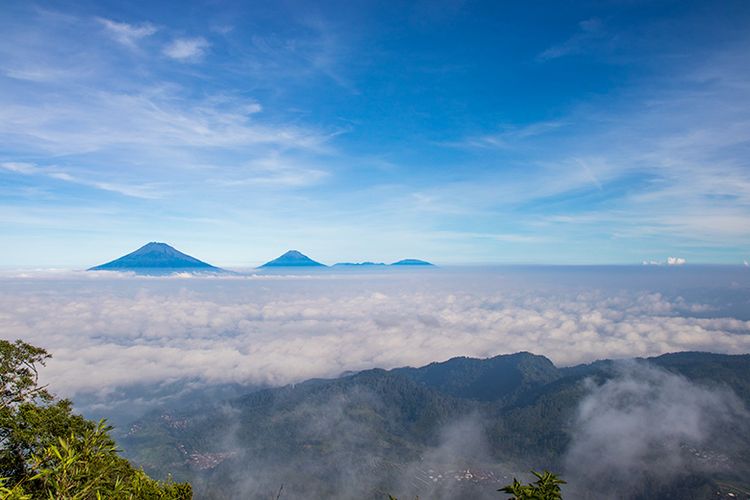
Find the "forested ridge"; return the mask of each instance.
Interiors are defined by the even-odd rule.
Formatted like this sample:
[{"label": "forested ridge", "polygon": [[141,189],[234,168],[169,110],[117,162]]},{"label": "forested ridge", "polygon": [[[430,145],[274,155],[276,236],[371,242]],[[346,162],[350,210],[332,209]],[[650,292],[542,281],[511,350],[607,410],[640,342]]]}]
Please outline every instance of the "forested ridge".
[{"label": "forested ridge", "polygon": [[[190,481],[202,497],[219,499],[250,491],[260,497],[269,497],[283,484],[286,498],[303,498],[309,491],[319,498],[382,498],[387,494],[405,498],[498,498],[497,490],[516,475],[542,469],[563,472],[579,406],[591,390],[619,377],[621,362],[605,361],[558,369],[549,359],[526,352],[485,359],[457,358],[419,368],[373,369],[332,379],[316,379],[279,388],[260,389],[241,397],[183,410],[157,410],[134,423],[122,443],[137,461],[156,475],[171,471],[179,478]],[[695,449],[683,444],[678,451],[686,472],[664,481],[632,480],[641,489],[635,498],[703,498],[722,490],[718,483],[744,487],[750,466],[750,434],[747,428],[717,422],[714,430],[721,439]],[[651,369],[710,391],[735,393],[745,406],[750,402],[750,356],[686,352],[629,362],[635,371]],[[606,477],[592,480],[592,489],[608,486]]]}]

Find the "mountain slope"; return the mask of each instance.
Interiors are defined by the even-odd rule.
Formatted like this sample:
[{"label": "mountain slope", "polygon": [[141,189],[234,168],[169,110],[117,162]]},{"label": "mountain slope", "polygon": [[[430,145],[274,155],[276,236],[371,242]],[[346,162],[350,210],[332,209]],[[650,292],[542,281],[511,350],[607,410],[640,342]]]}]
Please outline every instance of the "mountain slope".
[{"label": "mountain slope", "polygon": [[326,267],[325,265],[315,261],[298,251],[294,250],[290,250],[279,257],[259,266],[259,268],[280,267]]},{"label": "mountain slope", "polygon": [[165,243],[151,242],[131,253],[119,258],[101,265],[90,268],[89,271],[110,270],[141,270],[145,269],[206,270],[219,271],[221,269],[179,251]]},{"label": "mountain slope", "polygon": [[452,396],[481,401],[510,401],[520,393],[549,383],[561,377],[559,371],[548,358],[524,352],[510,355],[502,355],[487,359],[479,359],[463,357],[454,358],[444,362],[436,362],[420,368],[402,368],[393,370],[394,373],[400,374]]}]

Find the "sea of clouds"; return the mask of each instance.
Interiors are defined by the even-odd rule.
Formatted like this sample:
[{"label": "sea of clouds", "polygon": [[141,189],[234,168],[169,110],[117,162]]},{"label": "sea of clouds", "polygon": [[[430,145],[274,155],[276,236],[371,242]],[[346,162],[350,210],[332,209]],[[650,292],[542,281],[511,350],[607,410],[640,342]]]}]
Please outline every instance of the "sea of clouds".
[{"label": "sea of clouds", "polygon": [[147,277],[105,272],[5,272],[0,278],[0,321],[3,338],[24,340],[47,349],[54,356],[41,376],[60,396],[108,392],[129,385],[152,385],[187,380],[210,384],[277,385],[375,367],[418,366],[456,356],[486,357],[522,351],[545,355],[561,366],[602,359],[657,355],[674,351],[750,352],[750,272],[743,268],[525,268],[495,267],[408,271],[338,272],[326,271],[296,274],[256,274],[221,277]]}]

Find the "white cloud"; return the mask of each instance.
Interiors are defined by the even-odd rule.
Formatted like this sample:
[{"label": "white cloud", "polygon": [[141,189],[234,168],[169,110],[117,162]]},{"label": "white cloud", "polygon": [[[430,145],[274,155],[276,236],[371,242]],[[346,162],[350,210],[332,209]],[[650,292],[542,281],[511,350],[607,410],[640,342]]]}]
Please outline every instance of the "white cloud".
[{"label": "white cloud", "polygon": [[150,23],[132,24],[114,21],[104,18],[96,19],[104,26],[111,37],[118,42],[124,45],[132,48],[136,46],[137,42],[146,37],[153,35],[158,29]]},{"label": "white cloud", "polygon": [[208,41],[201,37],[194,38],[179,38],[174,40],[164,48],[163,53],[169,57],[183,62],[200,60],[210,46]]},{"label": "white cloud", "polygon": [[525,279],[496,272],[436,273],[317,274],[306,276],[265,276],[223,279],[111,277],[94,273],[1,279],[0,314],[4,338],[21,338],[49,349],[55,355],[43,375],[64,395],[124,385],[196,378],[209,382],[285,383],[374,367],[416,366],[461,355],[484,357],[526,350],[549,356],[557,363],[572,364],[607,357],[650,356],[672,351],[697,350],[731,353],[750,352],[750,322],[729,317],[702,318],[689,316],[703,306],[654,293],[529,287]]},{"label": "white cloud", "polygon": [[685,264],[688,262],[685,258],[669,256],[665,261],[647,260],[643,260],[642,263],[644,265],[653,265],[657,266],[661,265],[676,266],[680,266]]}]

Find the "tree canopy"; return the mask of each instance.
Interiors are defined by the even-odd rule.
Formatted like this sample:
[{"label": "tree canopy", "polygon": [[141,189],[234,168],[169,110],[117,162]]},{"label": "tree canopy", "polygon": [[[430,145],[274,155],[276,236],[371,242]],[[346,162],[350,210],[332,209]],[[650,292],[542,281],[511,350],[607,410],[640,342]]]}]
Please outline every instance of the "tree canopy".
[{"label": "tree canopy", "polygon": [[0,340],[0,499],[26,500],[40,498],[66,500],[90,500],[105,498],[183,500],[193,498],[190,484],[153,480],[119,455],[114,441],[110,435],[111,427],[104,421],[96,423],[73,413],[71,401],[64,399],[58,399],[39,383],[38,371],[51,356],[43,349],[18,340],[14,342]]},{"label": "tree canopy", "polygon": [[560,485],[567,483],[555,474],[548,471],[541,472],[531,471],[538,478],[534,483],[524,484],[514,478],[512,483],[502,488],[498,491],[514,495],[508,500],[562,500],[562,494]]}]

